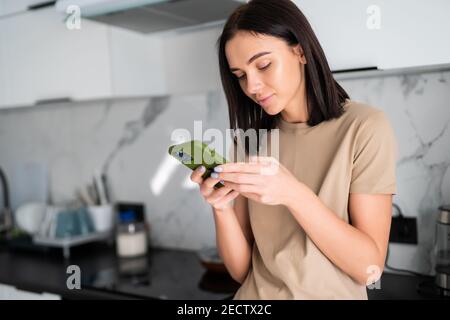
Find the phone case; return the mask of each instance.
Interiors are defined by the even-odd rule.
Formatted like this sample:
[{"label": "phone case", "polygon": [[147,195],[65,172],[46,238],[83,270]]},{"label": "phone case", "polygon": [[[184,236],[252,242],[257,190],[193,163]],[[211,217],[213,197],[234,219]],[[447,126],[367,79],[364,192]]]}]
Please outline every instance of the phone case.
[{"label": "phone case", "polygon": [[[206,169],[205,173],[202,176],[203,180],[209,177],[213,171],[214,167],[220,164],[227,163],[226,159],[215,151],[216,150],[210,148],[205,144],[200,141],[196,140],[192,140],[181,144],[170,146],[168,151],[170,155],[174,157],[184,165],[192,170],[196,170],[199,166],[204,165]],[[216,183],[215,188],[224,186],[220,183]],[[197,159],[199,162],[195,163]]]}]

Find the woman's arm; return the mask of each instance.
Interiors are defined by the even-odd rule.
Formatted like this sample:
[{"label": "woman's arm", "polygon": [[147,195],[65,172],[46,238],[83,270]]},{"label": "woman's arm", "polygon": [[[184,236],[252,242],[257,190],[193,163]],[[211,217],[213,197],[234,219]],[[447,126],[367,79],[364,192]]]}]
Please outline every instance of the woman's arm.
[{"label": "woman's arm", "polygon": [[217,178],[225,180],[225,186],[232,189],[253,200],[268,205],[283,205],[287,207],[294,217],[317,247],[338,267],[360,284],[365,285],[375,283],[381,275],[384,265],[390,228],[392,204],[392,195],[376,194],[349,194],[349,209],[352,225],[339,218],[336,213],[329,209],[310,188],[298,180],[283,166],[275,158],[259,157],[257,161],[248,163],[233,163],[221,165],[215,168]]},{"label": "woman's arm", "polygon": [[244,280],[250,267],[251,259],[251,250],[253,242],[253,235],[250,226],[247,199],[242,196],[236,191],[224,186],[225,187],[215,189],[214,186],[221,180],[210,177],[204,180],[203,175],[206,169],[203,165],[191,173],[191,180],[200,185],[200,192],[206,202],[212,206],[214,214],[217,247],[227,269],[232,277],[241,284]]},{"label": "woman's arm", "polygon": [[253,236],[250,225],[249,219],[247,199],[240,195],[235,199],[234,208],[230,207],[223,209],[214,209],[214,215],[217,247],[226,267],[233,279],[240,283],[244,281],[251,264],[251,257],[253,241]]},{"label": "woman's arm", "polygon": [[392,195],[378,194],[349,194],[349,211],[352,225],[342,220],[333,212],[305,185],[298,183],[296,188],[292,189],[286,205],[295,218],[318,248],[337,266],[361,285],[368,285],[378,280],[383,270],[388,243],[391,219],[392,201]]}]

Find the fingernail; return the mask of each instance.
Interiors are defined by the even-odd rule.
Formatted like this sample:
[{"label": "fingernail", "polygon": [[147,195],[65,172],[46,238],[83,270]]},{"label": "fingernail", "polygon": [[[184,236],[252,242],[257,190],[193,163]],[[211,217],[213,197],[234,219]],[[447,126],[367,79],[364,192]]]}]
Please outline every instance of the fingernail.
[{"label": "fingernail", "polygon": [[217,165],[214,169],[215,172],[222,172],[223,170],[223,168],[218,166]]},{"label": "fingernail", "polygon": [[199,168],[200,172],[205,172],[205,168],[206,169],[204,166],[200,166]]},{"label": "fingernail", "polygon": [[219,177],[218,173],[215,173],[215,172],[211,174],[211,177],[215,179],[217,179]]}]

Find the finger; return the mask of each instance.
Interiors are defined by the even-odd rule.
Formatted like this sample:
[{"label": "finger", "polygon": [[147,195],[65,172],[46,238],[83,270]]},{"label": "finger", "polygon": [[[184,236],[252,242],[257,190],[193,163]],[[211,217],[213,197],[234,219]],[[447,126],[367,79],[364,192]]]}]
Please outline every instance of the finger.
[{"label": "finger", "polygon": [[211,177],[216,177],[221,180],[232,182],[239,184],[256,184],[260,183],[260,175],[258,174],[254,174],[232,173],[212,173]]},{"label": "finger", "polygon": [[270,163],[276,161],[277,161],[274,157],[258,156],[252,156],[249,158],[250,162],[259,163]]},{"label": "finger", "polygon": [[190,177],[192,181],[196,183],[201,184],[203,183],[203,179],[202,176],[206,170],[207,169],[203,166],[201,166],[192,172],[192,173]]},{"label": "finger", "polygon": [[257,202],[259,202],[260,198],[260,195],[253,193],[238,193],[249,199],[253,200]]},{"label": "finger", "polygon": [[251,161],[259,164],[260,166],[260,174],[265,176],[268,175],[275,175],[279,172],[278,171],[282,166],[276,158],[272,157],[259,157],[253,156],[255,157],[251,157]]},{"label": "finger", "polygon": [[261,169],[260,168],[260,164],[252,162],[248,163],[244,162],[239,162],[235,163],[227,163],[219,165],[214,168],[214,172],[231,172],[250,173],[259,173]]},{"label": "finger", "polygon": [[203,184],[208,188],[209,188],[213,189],[216,184],[222,180],[220,178],[216,178],[210,177],[205,180],[204,180]]},{"label": "finger", "polygon": [[206,179],[205,179],[201,185],[200,186],[200,191],[201,193],[205,198],[209,196],[215,191],[214,186],[221,180],[219,179],[215,179],[210,177]]},{"label": "finger", "polygon": [[224,206],[230,202],[231,201],[235,199],[239,194],[238,192],[233,190],[224,197],[222,198],[214,204],[214,208],[215,207],[219,208]]},{"label": "finger", "polygon": [[224,182],[225,187],[232,189],[240,193],[252,193],[259,194],[260,187],[256,185],[246,184],[239,184],[227,181]]},{"label": "finger", "polygon": [[207,202],[211,204],[213,204],[219,201],[220,200],[230,192],[233,190],[231,188],[223,187],[212,192],[206,199]]}]

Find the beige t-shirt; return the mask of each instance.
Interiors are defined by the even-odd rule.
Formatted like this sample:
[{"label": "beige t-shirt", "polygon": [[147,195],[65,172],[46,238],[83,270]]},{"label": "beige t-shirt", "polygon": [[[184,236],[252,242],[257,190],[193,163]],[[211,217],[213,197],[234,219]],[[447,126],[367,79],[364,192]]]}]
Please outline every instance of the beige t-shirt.
[{"label": "beige t-shirt", "polygon": [[[289,123],[282,120],[279,127],[279,162],[284,166],[300,181],[306,185],[339,217],[349,223],[348,203],[349,193],[383,194],[396,194],[396,177],[397,143],[390,123],[382,111],[355,101],[348,100],[345,105],[345,113],[339,118],[323,122],[311,128],[307,123]],[[233,299],[367,299],[366,287],[359,284],[335,265],[319,250],[285,206],[279,205],[275,206],[265,205],[248,199],[248,205],[251,226],[255,240],[252,252],[252,264],[244,282]]]}]

